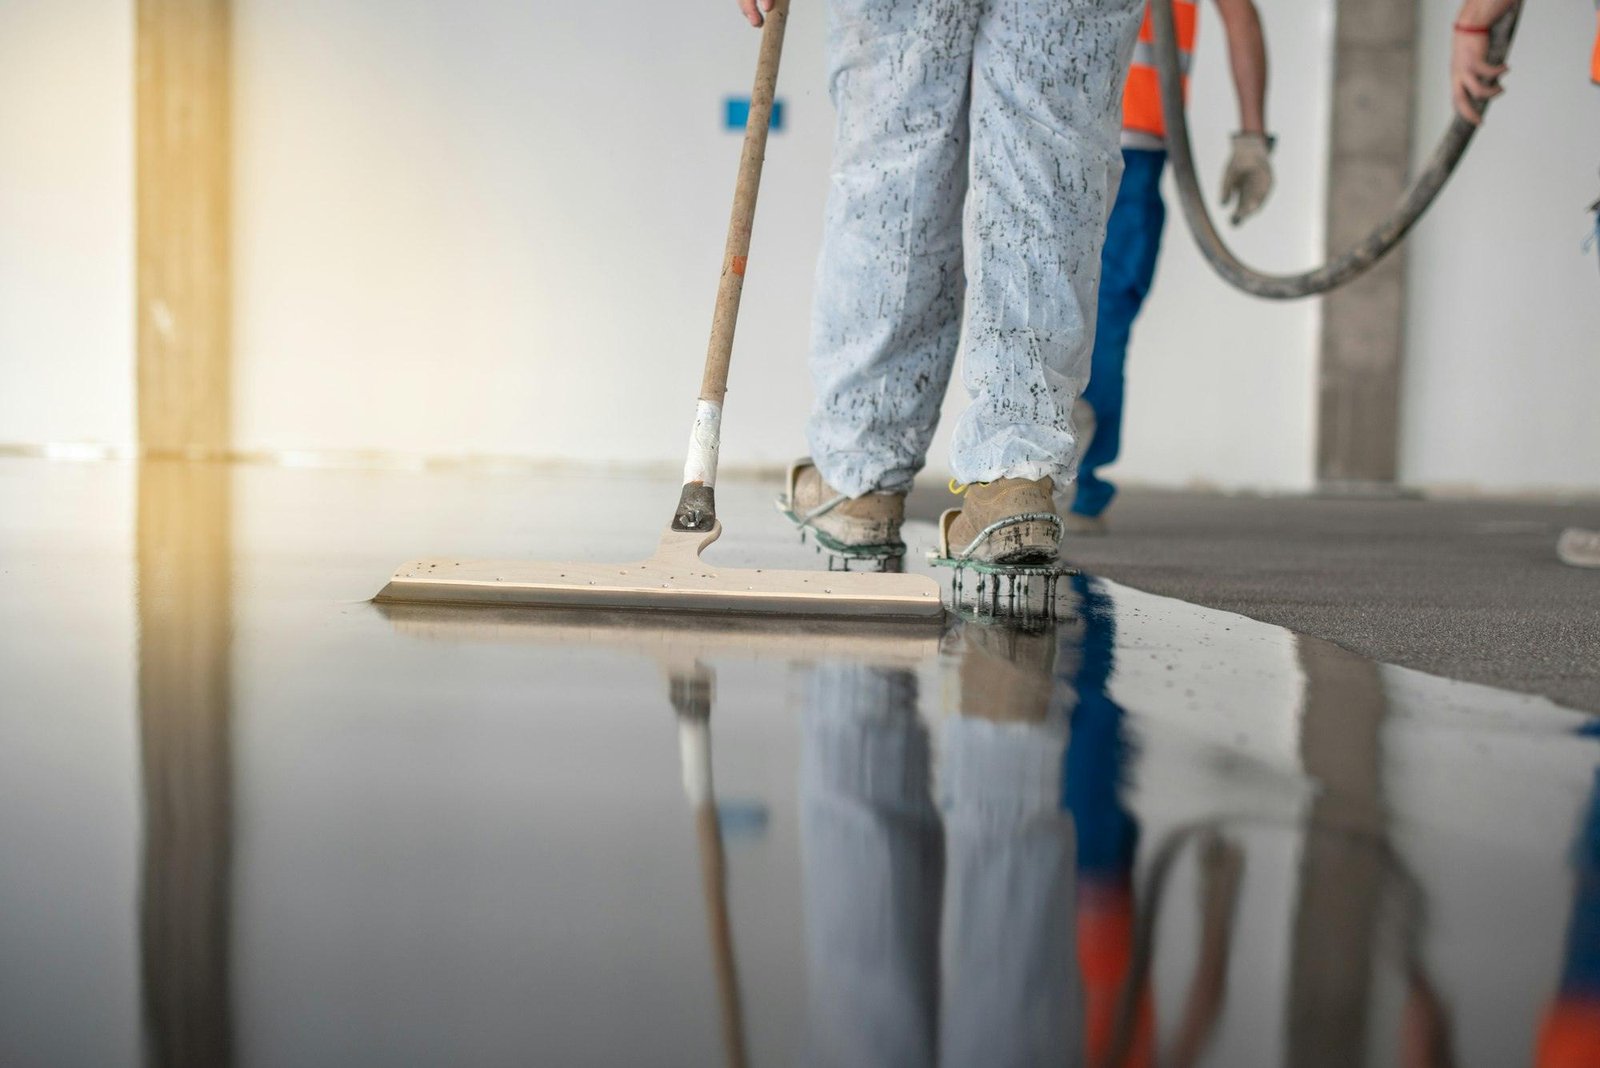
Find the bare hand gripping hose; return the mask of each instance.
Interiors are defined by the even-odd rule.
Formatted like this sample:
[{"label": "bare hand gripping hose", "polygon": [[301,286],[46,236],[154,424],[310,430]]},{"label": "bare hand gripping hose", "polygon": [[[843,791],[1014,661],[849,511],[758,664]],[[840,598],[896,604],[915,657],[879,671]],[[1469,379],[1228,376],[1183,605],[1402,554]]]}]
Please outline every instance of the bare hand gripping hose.
[{"label": "bare hand gripping hose", "polygon": [[[1369,269],[1400,242],[1428,208],[1452,174],[1478,127],[1456,114],[1423,171],[1417,175],[1389,215],[1360,242],[1320,267],[1298,274],[1278,275],[1259,272],[1241,261],[1225,244],[1210,215],[1196,173],[1185,113],[1172,0],[1153,0],[1151,7],[1162,106],[1167,126],[1166,142],[1184,213],[1203,255],[1226,281],[1245,292],[1267,299],[1288,300],[1324,293],[1348,282]],[[1519,6],[1512,7],[1491,29],[1487,53],[1488,63],[1502,64],[1512,42]],[[1480,113],[1488,102],[1478,104]]]}]

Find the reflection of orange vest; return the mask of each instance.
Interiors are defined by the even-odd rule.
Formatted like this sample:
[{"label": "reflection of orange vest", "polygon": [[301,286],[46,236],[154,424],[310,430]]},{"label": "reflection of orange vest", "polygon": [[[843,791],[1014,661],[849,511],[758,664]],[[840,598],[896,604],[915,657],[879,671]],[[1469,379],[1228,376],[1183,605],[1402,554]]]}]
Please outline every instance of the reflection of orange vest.
[{"label": "reflection of orange vest", "polygon": [[[1107,1068],[1114,1050],[1123,989],[1132,971],[1136,912],[1130,886],[1097,886],[1087,880],[1080,883],[1076,919],[1079,964],[1084,987],[1085,1040],[1090,1068]],[[1149,1068],[1154,1063],[1155,1031],[1153,992],[1147,983],[1139,992],[1135,1005],[1131,1041],[1124,1057],[1117,1062],[1121,1068]]]},{"label": "reflection of orange vest", "polygon": [[1548,1011],[1541,1027],[1534,1064],[1539,1068],[1587,1068],[1596,1064],[1600,1054],[1600,1002],[1580,996],[1561,996]]},{"label": "reflection of orange vest", "polygon": [[[1165,133],[1156,63],[1152,17],[1147,7],[1128,76],[1124,99],[1124,128],[1163,137]],[[1188,77],[1196,36],[1198,9],[1197,0],[1173,0],[1175,23],[1184,91],[1187,96]]]}]

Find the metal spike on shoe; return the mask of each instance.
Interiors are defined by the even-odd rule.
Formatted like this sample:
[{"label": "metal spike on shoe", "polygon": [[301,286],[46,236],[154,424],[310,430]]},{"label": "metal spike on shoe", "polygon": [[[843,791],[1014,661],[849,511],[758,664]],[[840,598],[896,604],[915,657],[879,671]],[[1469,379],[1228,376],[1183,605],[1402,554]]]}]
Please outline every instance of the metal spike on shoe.
[{"label": "metal spike on shoe", "polygon": [[[958,542],[952,539],[953,528],[965,509],[949,509],[939,517],[936,548],[927,555],[931,565],[952,570],[950,608],[979,617],[1015,621],[1055,619],[1058,613],[1059,578],[1078,574],[1078,570],[1058,560],[1063,520],[1054,512],[1029,508],[1029,496],[1049,492],[1050,481],[1009,480],[1010,485],[1001,490],[1012,497],[998,508],[989,500],[991,519],[978,530],[967,529]],[[1004,511],[1004,504],[1023,504],[1020,511]],[[1015,543],[1007,550],[995,551],[1008,540]]]},{"label": "metal spike on shoe", "polygon": [[1021,621],[1057,619],[1060,608],[1060,578],[1080,575],[1079,570],[1059,560],[1047,563],[1012,565],[992,564],[972,559],[952,558],[934,551],[927,554],[930,565],[951,570],[952,576],[949,606],[953,611],[983,619],[999,619]]}]

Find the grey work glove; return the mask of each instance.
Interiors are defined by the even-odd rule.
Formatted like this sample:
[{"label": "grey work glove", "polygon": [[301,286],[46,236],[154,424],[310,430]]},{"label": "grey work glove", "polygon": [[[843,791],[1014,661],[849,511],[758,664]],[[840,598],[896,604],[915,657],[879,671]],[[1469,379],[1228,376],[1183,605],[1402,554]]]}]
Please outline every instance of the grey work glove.
[{"label": "grey work glove", "polygon": [[1236,226],[1255,214],[1261,209],[1273,189],[1274,179],[1270,158],[1272,140],[1268,135],[1260,133],[1238,133],[1232,136],[1232,153],[1223,177],[1221,203],[1225,207],[1233,203],[1232,224]]}]

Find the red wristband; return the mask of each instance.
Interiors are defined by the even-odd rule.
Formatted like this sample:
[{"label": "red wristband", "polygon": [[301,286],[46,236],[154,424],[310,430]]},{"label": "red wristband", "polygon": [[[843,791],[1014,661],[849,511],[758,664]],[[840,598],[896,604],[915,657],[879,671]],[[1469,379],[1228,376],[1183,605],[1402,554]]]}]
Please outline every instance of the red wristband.
[{"label": "red wristband", "polygon": [[1472,35],[1480,35],[1487,36],[1490,32],[1490,26],[1472,26],[1458,22],[1453,25],[1454,32]]}]

